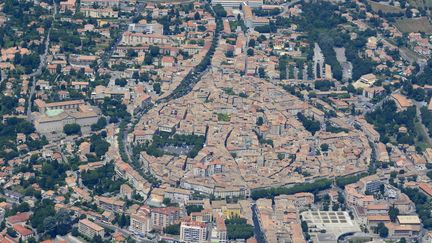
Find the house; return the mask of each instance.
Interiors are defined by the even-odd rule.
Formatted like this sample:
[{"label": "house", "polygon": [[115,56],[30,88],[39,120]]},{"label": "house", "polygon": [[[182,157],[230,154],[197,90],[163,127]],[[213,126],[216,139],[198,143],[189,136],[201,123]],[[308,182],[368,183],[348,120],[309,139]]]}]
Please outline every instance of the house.
[{"label": "house", "polygon": [[26,224],[26,223],[30,218],[30,213],[26,212],[23,212],[6,218],[6,224],[8,227],[12,227],[12,225],[20,224],[22,225]]},{"label": "house", "polygon": [[124,201],[108,197],[98,196],[95,197],[96,203],[96,204],[106,210],[112,211],[115,212],[119,212],[123,211],[125,204],[125,202]]},{"label": "house", "polygon": [[413,105],[412,101],[407,98],[403,95],[398,93],[395,93],[391,95],[391,97],[395,102],[398,108],[398,110],[404,110],[412,106],[414,106]]},{"label": "house", "polygon": [[17,225],[13,225],[13,229],[15,230],[17,234],[17,238],[22,239],[20,240],[26,241],[30,238],[34,236],[34,235],[33,231],[19,224],[15,224]]},{"label": "house", "polygon": [[174,57],[170,56],[163,56],[161,59],[161,66],[166,67],[173,67],[175,65],[175,61]]},{"label": "house", "polygon": [[120,195],[124,198],[126,198],[130,200],[131,199],[133,194],[133,190],[130,186],[126,184],[122,184],[120,187]]}]

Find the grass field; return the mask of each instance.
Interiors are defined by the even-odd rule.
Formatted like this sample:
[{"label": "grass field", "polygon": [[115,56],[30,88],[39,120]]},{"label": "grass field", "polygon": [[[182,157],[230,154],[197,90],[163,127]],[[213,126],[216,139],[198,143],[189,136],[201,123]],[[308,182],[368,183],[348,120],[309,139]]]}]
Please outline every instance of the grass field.
[{"label": "grass field", "polygon": [[368,1],[368,2],[371,6],[373,11],[376,12],[380,11],[380,10],[384,13],[398,13],[402,12],[402,9],[398,7],[393,6],[385,4],[383,4],[371,1]]},{"label": "grass field", "polygon": [[402,19],[398,19],[396,22],[396,26],[400,31],[405,33],[416,32],[423,32],[428,34],[432,33],[432,26],[429,20],[425,17],[420,17],[422,18]]}]

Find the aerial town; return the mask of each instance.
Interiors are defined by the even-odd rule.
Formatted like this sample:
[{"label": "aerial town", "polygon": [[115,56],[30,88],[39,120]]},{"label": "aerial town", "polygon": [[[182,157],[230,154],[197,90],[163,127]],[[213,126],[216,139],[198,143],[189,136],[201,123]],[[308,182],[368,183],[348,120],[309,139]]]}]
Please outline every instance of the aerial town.
[{"label": "aerial town", "polygon": [[0,243],[162,242],[177,243],[432,243],[432,0],[78,0],[0,0]]}]

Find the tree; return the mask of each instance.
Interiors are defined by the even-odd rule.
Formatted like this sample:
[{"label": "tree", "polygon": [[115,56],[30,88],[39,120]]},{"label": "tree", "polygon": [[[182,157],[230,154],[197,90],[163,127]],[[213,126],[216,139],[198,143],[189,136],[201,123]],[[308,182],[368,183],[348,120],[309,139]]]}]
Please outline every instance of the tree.
[{"label": "tree", "polygon": [[329,147],[329,145],[325,143],[324,143],[320,145],[321,151],[325,152],[328,151]]},{"label": "tree", "polygon": [[149,48],[149,53],[150,53],[152,57],[156,57],[159,56],[160,51],[160,47],[159,46],[155,46],[151,45]]},{"label": "tree", "polygon": [[227,229],[227,233],[228,239],[232,240],[239,239],[247,239],[254,235],[254,229],[252,225],[246,223],[246,219],[238,217],[232,217],[232,218],[225,220],[225,222]]},{"label": "tree", "polygon": [[97,123],[91,125],[91,130],[94,131],[98,131],[102,129],[107,125],[107,121],[105,117],[100,117],[97,122]]},{"label": "tree", "polygon": [[12,228],[7,228],[7,234],[12,237],[15,238],[17,235],[16,231]]},{"label": "tree", "polygon": [[203,209],[204,208],[200,205],[188,205],[187,207],[186,205],[187,214],[189,215],[193,212],[201,212]]},{"label": "tree", "polygon": [[163,232],[167,234],[174,235],[180,235],[180,224],[172,224],[174,225],[170,225],[164,228]]},{"label": "tree", "polygon": [[258,74],[260,78],[265,78],[266,73],[264,68],[263,67],[259,67],[258,70]]},{"label": "tree", "polygon": [[60,64],[57,64],[56,69],[56,73],[59,74],[60,74],[62,69]]},{"label": "tree", "polygon": [[127,84],[127,80],[124,78],[119,78],[121,79],[116,79],[115,81],[115,85],[122,86],[120,87],[125,87]]},{"label": "tree", "polygon": [[251,48],[250,47],[247,51],[247,55],[250,56],[254,56],[254,50]]},{"label": "tree", "polygon": [[226,57],[230,58],[234,57],[234,52],[232,50],[228,50],[225,54]]},{"label": "tree", "polygon": [[389,210],[388,213],[389,216],[391,221],[394,222],[396,221],[397,217],[399,214],[399,209],[397,208],[393,205],[392,205]]},{"label": "tree", "polygon": [[265,120],[261,117],[258,117],[256,123],[257,126],[259,126],[263,125],[264,121]]},{"label": "tree", "polygon": [[63,132],[67,135],[77,135],[81,134],[81,129],[80,125],[76,124],[66,124],[63,129]]},{"label": "tree", "polygon": [[200,20],[201,18],[200,14],[198,13],[200,12],[196,12],[194,15],[194,19],[196,20]]},{"label": "tree", "polygon": [[151,65],[153,62],[153,58],[151,54],[146,54],[144,58],[144,64],[147,65]]},{"label": "tree", "polygon": [[387,227],[383,224],[385,223],[382,223],[382,222],[378,224],[376,229],[378,234],[381,236],[379,237],[385,238],[387,237],[389,232]]},{"label": "tree", "polygon": [[256,43],[255,39],[250,39],[248,45],[248,47],[254,48],[256,44]]},{"label": "tree", "polygon": [[154,90],[156,94],[160,94],[161,92],[161,87],[160,83],[154,83],[153,86],[153,90]]}]

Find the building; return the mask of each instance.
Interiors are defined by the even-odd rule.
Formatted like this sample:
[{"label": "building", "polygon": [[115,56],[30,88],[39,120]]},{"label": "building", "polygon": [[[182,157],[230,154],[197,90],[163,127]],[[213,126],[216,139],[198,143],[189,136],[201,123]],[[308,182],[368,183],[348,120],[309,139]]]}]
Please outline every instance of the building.
[{"label": "building", "polygon": [[141,236],[145,236],[147,233],[151,231],[151,216],[150,209],[146,207],[140,207],[137,212],[130,215],[130,223],[129,230]]},{"label": "building", "polygon": [[105,233],[104,228],[87,219],[83,219],[79,221],[78,226],[78,232],[82,234],[91,239],[92,239],[96,236],[98,236],[103,237]]},{"label": "building", "polygon": [[395,102],[399,110],[404,110],[412,106],[414,106],[413,105],[412,101],[407,98],[404,95],[396,93],[394,94],[392,94],[391,97]]},{"label": "building", "polygon": [[227,229],[223,218],[218,216],[217,215],[215,222],[216,221],[214,226],[212,229],[210,242],[220,243],[226,243],[227,241]]},{"label": "building", "polygon": [[366,74],[360,77],[360,79],[353,83],[353,85],[356,89],[363,88],[371,87],[377,80],[377,77],[373,74],[369,73],[371,74]]},{"label": "building", "polygon": [[126,45],[132,45],[132,46],[148,44],[169,44],[169,38],[165,36],[158,34],[149,34],[137,33],[126,31],[123,35],[122,37],[121,44]]},{"label": "building", "polygon": [[138,23],[133,23],[128,26],[128,30],[129,32],[133,32],[149,34],[157,34],[162,35],[163,33],[163,27],[161,24],[157,23],[148,23],[144,24]]},{"label": "building", "polygon": [[360,179],[359,183],[362,188],[361,188],[364,192],[368,192],[373,193],[380,191],[380,189],[383,184],[383,183],[377,175],[373,175],[365,177],[364,177]]},{"label": "building", "polygon": [[205,242],[207,241],[207,237],[208,231],[206,223],[194,221],[185,221],[187,222],[182,222],[180,228],[180,240],[186,242]]},{"label": "building", "polygon": [[112,198],[100,196],[95,196],[96,204],[106,210],[116,212],[122,212],[124,208],[125,204],[125,202],[124,201]]},{"label": "building", "polygon": [[217,5],[218,4],[222,5],[223,7],[234,8],[239,8],[240,6],[241,5],[245,3],[249,6],[253,8],[258,8],[263,6],[263,0],[245,0],[247,1],[241,0],[212,0],[211,2],[213,6]]},{"label": "building", "polygon": [[85,133],[91,131],[91,125],[97,122],[100,113],[93,107],[87,105],[81,100],[76,100],[59,102],[47,103],[41,100],[34,100],[39,112],[32,113],[34,120],[34,124],[37,131],[42,134],[58,133],[62,133],[63,129],[66,124],[79,124],[82,132]]},{"label": "building", "polygon": [[15,225],[13,225],[13,229],[16,231],[17,235],[18,238],[24,240],[22,241],[26,241],[30,238],[34,236],[34,233],[29,229],[21,225],[17,224]]},{"label": "building", "polygon": [[170,187],[166,189],[165,192],[164,198],[168,198],[172,201],[171,202],[177,203],[184,204],[190,200],[192,194],[193,193],[189,190],[178,188]]},{"label": "building", "polygon": [[115,7],[119,7],[120,5],[120,0],[81,0],[80,3],[81,7],[92,7],[97,6],[102,8]]},{"label": "building", "polygon": [[117,18],[118,16],[118,11],[114,11],[114,10],[109,8],[105,9],[84,8],[82,8],[80,9],[80,10],[86,17],[95,18]]},{"label": "building", "polygon": [[176,224],[183,215],[182,210],[178,207],[168,207],[164,208],[153,208],[151,211],[151,217],[152,227],[155,229],[162,229],[170,225]]},{"label": "building", "polygon": [[355,184],[350,184],[345,186],[345,192],[346,196],[347,204],[353,206],[359,206],[365,208],[374,201],[374,197],[371,195],[366,195],[358,191],[358,186]]}]

